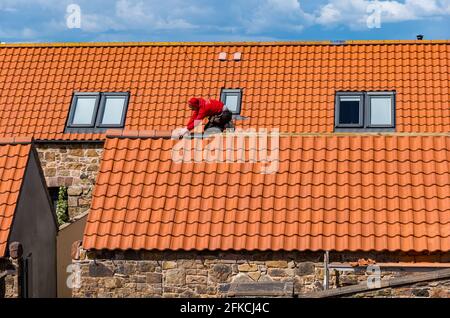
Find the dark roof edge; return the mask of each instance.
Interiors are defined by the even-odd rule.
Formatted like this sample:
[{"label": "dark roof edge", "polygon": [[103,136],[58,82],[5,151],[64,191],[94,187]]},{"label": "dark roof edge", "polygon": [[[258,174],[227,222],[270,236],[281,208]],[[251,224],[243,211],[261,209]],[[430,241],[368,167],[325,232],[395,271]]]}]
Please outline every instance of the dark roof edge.
[{"label": "dark roof edge", "polygon": [[[347,132],[325,133],[288,133],[272,131],[268,130],[267,132],[259,132],[256,130],[253,132],[242,131],[243,135],[257,134],[274,134],[283,137],[293,136],[294,137],[342,137],[346,136],[353,137],[376,136],[383,136],[400,137],[404,136],[409,137],[419,136],[428,137],[426,136],[435,137],[450,137],[450,132],[446,133],[407,133],[385,132]],[[112,132],[106,134],[106,139],[172,139],[172,135],[164,131],[144,132],[130,132],[116,133]],[[238,135],[240,132],[234,132],[226,133],[225,131],[224,135]],[[198,137],[203,137],[203,135],[199,135]]]}]

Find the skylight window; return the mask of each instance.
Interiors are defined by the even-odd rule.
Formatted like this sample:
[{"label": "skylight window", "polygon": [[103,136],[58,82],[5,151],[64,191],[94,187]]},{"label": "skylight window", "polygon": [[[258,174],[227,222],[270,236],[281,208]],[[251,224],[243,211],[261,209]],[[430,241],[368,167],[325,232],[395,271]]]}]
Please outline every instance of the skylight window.
[{"label": "skylight window", "polygon": [[94,124],[95,118],[95,114],[98,101],[98,95],[74,95],[73,110],[73,114],[71,124],[78,127],[88,127]]},{"label": "skylight window", "polygon": [[75,93],[73,98],[68,120],[67,130],[77,132],[81,130],[88,130],[103,131],[108,128],[120,128],[124,127],[126,111],[128,106],[129,94],[127,93]]},{"label": "skylight window", "polygon": [[357,130],[376,131],[391,131],[395,129],[395,92],[339,92],[336,94],[335,117],[335,123],[336,131],[353,131]]},{"label": "skylight window", "polygon": [[102,110],[102,118],[100,124],[102,127],[109,126],[123,126],[124,116],[126,106],[127,102],[127,96],[119,95],[115,96],[111,95],[106,95],[103,100],[104,104]]},{"label": "skylight window", "polygon": [[339,125],[344,127],[358,127],[362,125],[362,110],[363,100],[362,96],[340,96],[339,99],[340,110],[339,111]]},{"label": "skylight window", "polygon": [[241,113],[242,91],[241,89],[223,89],[221,95],[221,100],[226,106],[234,115],[238,115]]},{"label": "skylight window", "polygon": [[389,126],[387,127],[393,126],[393,101],[392,96],[380,96],[374,95],[369,96],[370,118],[370,127],[385,126]]}]

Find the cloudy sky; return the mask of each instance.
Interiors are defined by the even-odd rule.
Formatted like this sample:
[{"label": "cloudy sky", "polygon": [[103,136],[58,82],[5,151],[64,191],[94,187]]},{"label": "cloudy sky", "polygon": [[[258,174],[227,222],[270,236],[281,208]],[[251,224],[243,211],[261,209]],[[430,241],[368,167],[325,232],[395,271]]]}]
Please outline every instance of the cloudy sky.
[{"label": "cloudy sky", "polygon": [[83,0],[0,0],[0,42],[116,41],[236,41],[287,40],[333,40],[356,39],[414,39],[417,34],[424,34],[426,39],[450,39],[450,0],[278,0]]}]

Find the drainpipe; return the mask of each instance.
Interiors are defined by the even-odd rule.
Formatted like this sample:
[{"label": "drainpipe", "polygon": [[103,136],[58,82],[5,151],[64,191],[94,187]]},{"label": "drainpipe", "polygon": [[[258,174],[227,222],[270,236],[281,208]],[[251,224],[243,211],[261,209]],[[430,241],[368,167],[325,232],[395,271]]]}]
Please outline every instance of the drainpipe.
[{"label": "drainpipe", "polygon": [[329,251],[326,251],[324,255],[324,290],[328,290],[329,288]]},{"label": "drainpipe", "polygon": [[17,294],[18,298],[25,298],[25,281],[24,272],[23,251],[23,247],[21,243],[19,242],[12,242],[9,246],[10,255],[14,262],[16,267],[17,279]]}]

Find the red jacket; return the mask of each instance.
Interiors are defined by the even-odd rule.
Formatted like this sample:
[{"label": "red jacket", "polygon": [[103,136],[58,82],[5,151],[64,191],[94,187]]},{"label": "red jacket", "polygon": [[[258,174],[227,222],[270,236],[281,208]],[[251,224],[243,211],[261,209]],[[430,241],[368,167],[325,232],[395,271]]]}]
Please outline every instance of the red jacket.
[{"label": "red jacket", "polygon": [[204,118],[219,114],[222,112],[224,105],[221,101],[210,99],[212,100],[206,100],[202,98],[199,98],[199,105],[200,103],[199,109],[194,110],[190,119],[187,125],[187,129],[190,130],[194,129],[194,125],[195,121],[202,121]]}]

